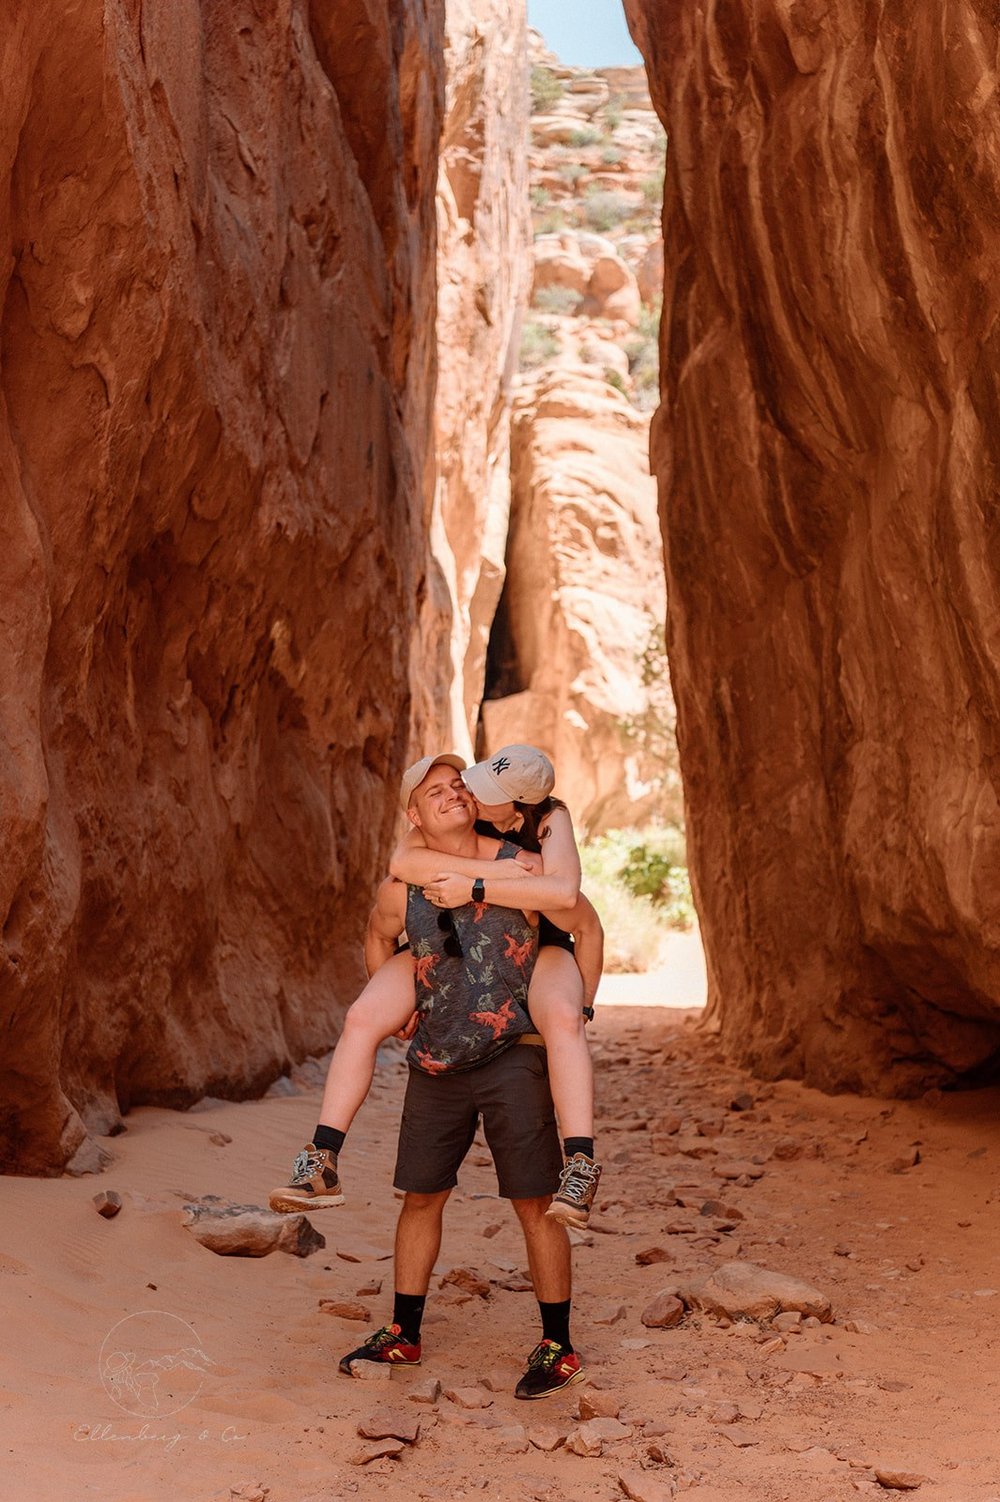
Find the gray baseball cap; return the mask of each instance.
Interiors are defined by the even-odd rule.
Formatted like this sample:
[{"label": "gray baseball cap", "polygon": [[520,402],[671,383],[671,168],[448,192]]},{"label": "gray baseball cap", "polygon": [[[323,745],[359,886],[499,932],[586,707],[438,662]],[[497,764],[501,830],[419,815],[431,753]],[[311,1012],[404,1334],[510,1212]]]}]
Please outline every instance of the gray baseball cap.
[{"label": "gray baseball cap", "polygon": [[555,782],[554,768],[546,755],[535,747],[524,745],[507,745],[463,772],[463,779],[473,796],[482,804],[493,805],[514,801],[529,804],[539,803],[550,794]]},{"label": "gray baseball cap", "polygon": [[412,795],[434,766],[442,764],[464,773],[467,764],[464,759],[453,753],[443,753],[422,758],[405,770],[400,785],[400,802],[404,811],[408,809]]}]

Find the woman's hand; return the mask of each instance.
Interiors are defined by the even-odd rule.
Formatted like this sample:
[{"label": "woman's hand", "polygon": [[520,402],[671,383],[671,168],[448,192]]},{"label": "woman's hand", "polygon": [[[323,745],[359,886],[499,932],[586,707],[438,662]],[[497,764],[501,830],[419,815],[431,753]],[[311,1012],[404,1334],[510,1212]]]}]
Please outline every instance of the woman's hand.
[{"label": "woman's hand", "polygon": [[544,874],[544,864],[542,856],[538,853],[525,850],[519,853],[514,859],[514,863],[522,868],[527,874],[535,876]]},{"label": "woman's hand", "polygon": [[414,1010],[406,1024],[393,1035],[403,1041],[409,1041],[413,1036],[416,1031],[419,1021],[420,1014],[418,1010]]},{"label": "woman's hand", "polygon": [[423,894],[426,899],[436,906],[444,908],[453,908],[465,905],[471,901],[472,878],[452,873],[441,873],[436,876],[434,880],[423,887]]}]

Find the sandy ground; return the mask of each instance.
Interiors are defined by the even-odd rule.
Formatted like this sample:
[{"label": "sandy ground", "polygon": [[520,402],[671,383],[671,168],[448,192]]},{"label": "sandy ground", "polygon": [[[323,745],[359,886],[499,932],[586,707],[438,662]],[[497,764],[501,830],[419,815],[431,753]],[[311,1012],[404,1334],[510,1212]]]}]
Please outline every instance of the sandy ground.
[{"label": "sandy ground", "polygon": [[[338,1376],[334,1361],[386,1318],[395,1199],[388,1180],[404,1070],[389,1059],[342,1157],[349,1206],[313,1217],[328,1245],[314,1257],[218,1258],[182,1227],[181,1196],[215,1192],[236,1202],[261,1202],[313,1125],[319,1091],[182,1113],[139,1109],[111,1146],[117,1161],[100,1179],[4,1180],[0,1262],[5,1326],[0,1371],[0,1498],[46,1502],[154,1502],[267,1497],[273,1502],[328,1502],[342,1497],[540,1499],[620,1498],[623,1469],[699,1502],[739,1499],[823,1502],[887,1494],[872,1478],[876,1464],[923,1475],[920,1502],[982,1502],[999,1498],[1000,1301],[997,1091],[894,1104],[846,1096],[830,1099],[791,1084],[754,1086],[726,1066],[691,1014],[663,1007],[603,1006],[594,1030],[606,1175],[593,1231],[575,1251],[577,1341],[593,1384],[620,1406],[626,1434],[592,1458],[543,1448],[571,1432],[584,1383],[540,1404],[517,1403],[510,1392],[538,1330],[532,1294],[494,1286],[488,1299],[435,1288],[428,1307],[422,1368],[392,1374],[386,1387]],[[772,1330],[691,1315],[675,1330],[645,1329],[639,1315],[659,1289],[736,1256],[809,1279],[833,1299],[835,1324],[776,1339]],[[475,1148],[449,1209],[440,1272],[463,1266],[516,1285],[524,1259],[512,1216],[498,1199],[486,1154]],[[190,1347],[194,1364],[163,1376],[155,1411],[117,1385],[109,1354],[132,1347],[163,1355]],[[399,1458],[357,1467],[358,1424],[388,1405],[422,1417],[420,1439]],[[448,1389],[480,1386],[484,1409],[411,1404],[407,1394],[431,1377]],[[704,1194],[743,1212],[733,1232],[719,1232],[697,1209]],[[359,1300],[372,1315],[368,1324],[320,1313],[320,1298]],[[90,1199],[100,1188],[120,1191],[126,1206],[114,1221],[100,1218]],[[739,1161],[764,1174],[743,1186],[723,1177]],[[737,1114],[727,1104],[740,1088],[754,1094],[755,1108]],[[918,1142],[921,1162],[901,1173],[889,1168]],[[636,1254],[659,1244],[668,1260],[637,1266]]]}]

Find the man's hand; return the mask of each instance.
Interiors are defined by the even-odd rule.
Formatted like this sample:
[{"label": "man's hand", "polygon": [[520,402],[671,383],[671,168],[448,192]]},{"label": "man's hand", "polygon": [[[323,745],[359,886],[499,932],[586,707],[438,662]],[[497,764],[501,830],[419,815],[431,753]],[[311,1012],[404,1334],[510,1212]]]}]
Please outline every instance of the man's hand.
[{"label": "man's hand", "polygon": [[444,908],[454,908],[468,904],[471,900],[472,878],[452,873],[441,873],[422,889],[425,898],[436,906]]},{"label": "man's hand", "polygon": [[419,1022],[420,1013],[415,1009],[406,1024],[393,1035],[403,1041],[409,1041],[415,1033]]}]

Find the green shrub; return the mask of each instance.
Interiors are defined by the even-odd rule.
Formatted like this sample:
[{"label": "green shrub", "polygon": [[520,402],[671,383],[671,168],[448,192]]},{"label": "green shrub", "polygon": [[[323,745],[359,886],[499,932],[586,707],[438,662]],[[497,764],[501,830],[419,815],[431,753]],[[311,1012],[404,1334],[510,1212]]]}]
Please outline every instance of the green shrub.
[{"label": "green shrub", "polygon": [[615,367],[605,367],[604,372],[605,381],[627,398],[629,394],[627,385],[623,376]]},{"label": "green shrub", "polygon": [[551,195],[547,189],[538,185],[533,185],[529,191],[529,198],[531,206],[533,210],[541,210],[547,207],[551,200]]},{"label": "green shrub", "polygon": [[627,339],[623,347],[629,360],[629,371],[634,387],[633,403],[641,410],[649,411],[655,408],[659,400],[659,359],[658,336],[661,308],[659,299],[653,308],[642,307],[639,324],[634,334]]},{"label": "green shrub", "polygon": [[519,364],[521,370],[531,370],[541,368],[559,353],[559,340],[553,331],[540,323],[528,320],[524,326],[522,333]]},{"label": "green shrub", "polygon": [[663,201],[665,172],[662,167],[657,172],[643,179],[640,185],[644,200],[650,207],[660,207]]},{"label": "green shrub", "polygon": [[588,227],[600,233],[604,233],[625,221],[633,211],[631,201],[625,196],[619,193],[598,189],[585,195],[581,210],[584,221]]},{"label": "green shrub", "polygon": [[534,294],[532,300],[533,306],[544,312],[563,315],[575,313],[581,299],[579,293],[570,288],[557,286],[539,288]]},{"label": "green shrub", "polygon": [[559,177],[572,186],[588,173],[588,169],[580,163],[564,163],[557,168]]},{"label": "green shrub", "polygon": [[553,233],[564,228],[567,222],[567,218],[565,210],[559,207],[552,207],[540,215],[534,222],[535,234],[544,234]]},{"label": "green shrub", "polygon": [[564,86],[561,80],[549,69],[541,65],[536,65],[531,68],[530,85],[532,111],[536,113],[547,113],[564,94]]},{"label": "green shrub", "polygon": [[602,148],[600,155],[600,161],[603,166],[615,166],[620,164],[624,159],[624,153],[620,148],[614,145],[607,145]]},{"label": "green shrub", "polygon": [[581,129],[574,130],[569,136],[569,145],[578,148],[584,148],[598,143],[602,140],[601,132],[589,126]]},{"label": "green shrub", "polygon": [[622,123],[625,100],[622,95],[612,95],[603,113],[603,121],[606,131],[610,133],[617,129]]},{"label": "green shrub", "polygon": [[692,927],[695,917],[684,858],[683,833],[674,825],[661,825],[640,832],[633,829],[613,830],[580,846],[584,889],[600,913],[606,936],[606,967],[607,972],[635,972],[658,968],[669,931]]}]

